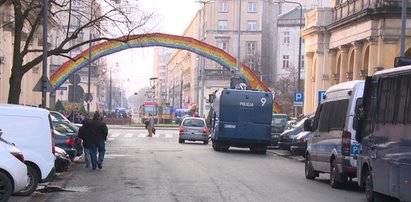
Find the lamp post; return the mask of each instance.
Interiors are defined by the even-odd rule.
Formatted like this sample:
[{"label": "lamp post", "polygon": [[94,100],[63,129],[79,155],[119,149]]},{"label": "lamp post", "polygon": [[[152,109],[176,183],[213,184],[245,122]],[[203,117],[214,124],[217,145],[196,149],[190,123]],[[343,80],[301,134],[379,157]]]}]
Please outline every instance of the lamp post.
[{"label": "lamp post", "polygon": [[[92,35],[91,30],[92,32],[92,28],[90,25],[89,32],[89,50],[88,55],[89,53],[88,73],[88,77],[87,90],[87,95],[86,99],[87,105],[87,112],[90,113],[90,107],[91,97],[90,93],[91,83],[91,74],[92,52],[91,47],[92,49],[92,45],[91,38],[92,40]],[[92,6],[94,2],[93,1],[95,0],[92,0],[90,3],[90,22],[92,21],[93,17],[93,8]]]},{"label": "lamp post", "polygon": [[242,0],[239,0],[238,11],[238,25],[237,36],[238,34],[237,39],[237,46],[238,44],[237,51],[237,61],[236,66],[237,68],[235,73],[235,77],[239,76],[240,66],[241,62],[240,61],[240,36],[241,20],[241,4]]},{"label": "lamp post", "polygon": [[[200,75],[201,81],[201,89],[199,99],[198,98],[199,104],[199,114],[202,118],[203,114],[204,106],[204,90],[206,85],[205,84],[205,59],[203,56],[201,59]],[[202,26],[203,28],[201,32],[199,33],[202,33],[201,39],[199,40],[204,41],[205,39],[206,28],[205,17],[205,5],[214,2],[213,0],[200,0],[195,2],[203,4],[202,5],[202,16],[200,21],[202,21]]]}]

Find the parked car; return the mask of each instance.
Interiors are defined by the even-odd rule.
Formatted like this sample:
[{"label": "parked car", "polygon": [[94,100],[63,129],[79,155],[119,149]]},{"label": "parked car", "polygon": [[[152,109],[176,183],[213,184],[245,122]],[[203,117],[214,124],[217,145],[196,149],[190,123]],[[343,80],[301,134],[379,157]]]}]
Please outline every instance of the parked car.
[{"label": "parked car", "polygon": [[53,128],[50,115],[47,110],[40,108],[8,104],[0,104],[0,126],[3,130],[3,137],[17,146],[22,152],[27,166],[28,182],[26,188],[18,193],[20,195],[29,195],[34,192],[38,185],[38,183],[48,182],[53,180],[55,176],[54,159],[55,161],[54,150],[54,137]]},{"label": "parked car", "polygon": [[55,147],[56,152],[55,154],[56,158],[55,163],[56,172],[63,172],[67,171],[71,163],[71,160],[69,155],[62,149],[58,147]]},{"label": "parked car", "polygon": [[64,150],[69,156],[71,161],[73,161],[76,156],[77,152],[77,151],[74,146],[74,141],[75,141],[73,137],[68,135],[64,135],[56,130],[54,132],[55,146],[56,146]]},{"label": "parked car", "polygon": [[305,157],[305,155],[307,144],[307,140],[309,139],[311,132],[307,131],[302,131],[293,138],[292,137],[292,142],[290,148],[291,153],[294,155],[301,155]]},{"label": "parked car", "polygon": [[287,114],[274,114],[272,115],[271,130],[271,145],[276,146],[278,145],[279,137],[281,133],[283,133],[287,126],[288,116]]},{"label": "parked car", "polygon": [[182,120],[182,121],[180,125],[179,132],[179,143],[183,143],[186,141],[184,140],[193,141],[201,141],[205,144],[208,144],[208,140],[209,134],[205,119],[204,118],[192,117],[187,117]]},{"label": "parked car", "polygon": [[348,182],[348,178],[353,178],[357,176],[357,159],[359,152],[359,145],[355,138],[356,131],[353,127],[356,103],[361,100],[364,92],[364,80],[357,80],[338,84],[330,87],[325,93],[321,102],[316,111],[314,121],[308,120],[304,125],[304,130],[312,132],[312,138],[309,139],[307,146],[305,166],[305,175],[307,179],[315,179],[321,173],[330,173],[330,185],[334,188],[340,187]]},{"label": "parked car", "polygon": [[297,124],[295,124],[294,128],[287,130],[286,130],[280,135],[278,144],[280,149],[286,150],[290,150],[291,145],[292,147],[292,142],[293,138],[301,132],[303,131],[304,124],[305,120],[310,119],[312,120],[314,116],[313,115],[309,115],[300,120]]},{"label": "parked car", "polygon": [[77,126],[67,123],[63,121],[59,121],[55,119],[52,118],[52,123],[55,129],[56,130],[60,133],[64,135],[68,136],[72,138],[74,147],[76,150],[77,151],[75,156],[81,156],[83,152],[82,141],[79,137],[78,139],[78,132],[79,128]]},{"label": "parked car", "polygon": [[0,162],[0,201],[8,201],[10,195],[24,189],[28,181],[27,167],[24,163],[24,157],[22,152],[16,147],[13,144],[2,138],[2,131],[0,128],[0,157],[1,155]]}]

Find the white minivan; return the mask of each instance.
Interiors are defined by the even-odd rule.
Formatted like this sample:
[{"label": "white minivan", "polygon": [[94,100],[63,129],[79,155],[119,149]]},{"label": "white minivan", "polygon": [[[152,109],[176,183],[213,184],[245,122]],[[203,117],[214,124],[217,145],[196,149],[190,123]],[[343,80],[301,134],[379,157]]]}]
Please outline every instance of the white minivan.
[{"label": "white minivan", "polygon": [[305,175],[307,179],[313,179],[318,177],[319,173],[330,173],[330,185],[334,188],[344,184],[348,182],[348,178],[352,178],[356,177],[357,171],[357,159],[359,152],[359,143],[355,140],[356,131],[353,126],[354,122],[355,109],[356,103],[362,102],[365,80],[357,80],[342,83],[332,86],[325,92],[323,99],[316,111],[313,123],[308,122],[304,124],[304,129],[312,132],[307,143],[305,166]]},{"label": "white minivan", "polygon": [[7,201],[11,194],[22,190],[26,187],[28,178],[27,177],[27,167],[24,163],[24,156],[20,150],[16,147],[6,140],[2,138],[2,131],[0,128],[0,190],[0,201]]},{"label": "white minivan", "polygon": [[18,195],[29,195],[34,192],[37,187],[38,183],[51,181],[55,175],[54,160],[55,162],[54,149],[54,134],[49,113],[46,109],[18,105],[4,104],[0,104],[0,127],[3,131],[3,137],[17,146],[23,153],[27,167],[28,181],[26,188],[19,192]]}]

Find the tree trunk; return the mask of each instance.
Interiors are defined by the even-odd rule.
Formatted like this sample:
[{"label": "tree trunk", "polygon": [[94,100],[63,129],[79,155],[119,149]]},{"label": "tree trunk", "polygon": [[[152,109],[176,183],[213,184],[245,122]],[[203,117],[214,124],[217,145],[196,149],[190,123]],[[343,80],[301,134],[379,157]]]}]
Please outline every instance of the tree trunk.
[{"label": "tree trunk", "polygon": [[11,104],[20,104],[19,101],[21,90],[21,84],[23,76],[24,75],[21,70],[21,65],[16,66],[16,64],[15,62],[12,69],[12,73],[9,80],[10,87],[9,90],[8,103]]}]

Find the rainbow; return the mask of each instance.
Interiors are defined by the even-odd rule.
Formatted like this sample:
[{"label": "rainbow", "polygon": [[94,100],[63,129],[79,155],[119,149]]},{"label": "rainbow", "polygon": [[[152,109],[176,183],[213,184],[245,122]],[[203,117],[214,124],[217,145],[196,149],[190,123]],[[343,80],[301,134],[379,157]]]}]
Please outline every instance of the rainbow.
[{"label": "rainbow", "polygon": [[[158,46],[186,50],[192,52],[212,60],[218,63],[232,72],[237,71],[236,66],[236,59],[223,50],[213,46],[190,37],[179,36],[160,33],[149,33],[151,34],[132,35],[120,37],[116,39],[102,42],[91,47],[92,48],[91,55],[91,62],[105,56],[130,48],[137,48]],[[68,60],[57,69],[50,77],[50,81],[53,88],[56,89],[62,85],[69,77],[71,75],[85,66],[89,64],[89,50],[87,49],[82,52],[72,60]],[[240,77],[244,78],[252,89],[269,92],[270,90],[256,75],[250,68],[243,64],[240,65]],[[279,107],[277,103],[275,111],[279,112]]]}]

